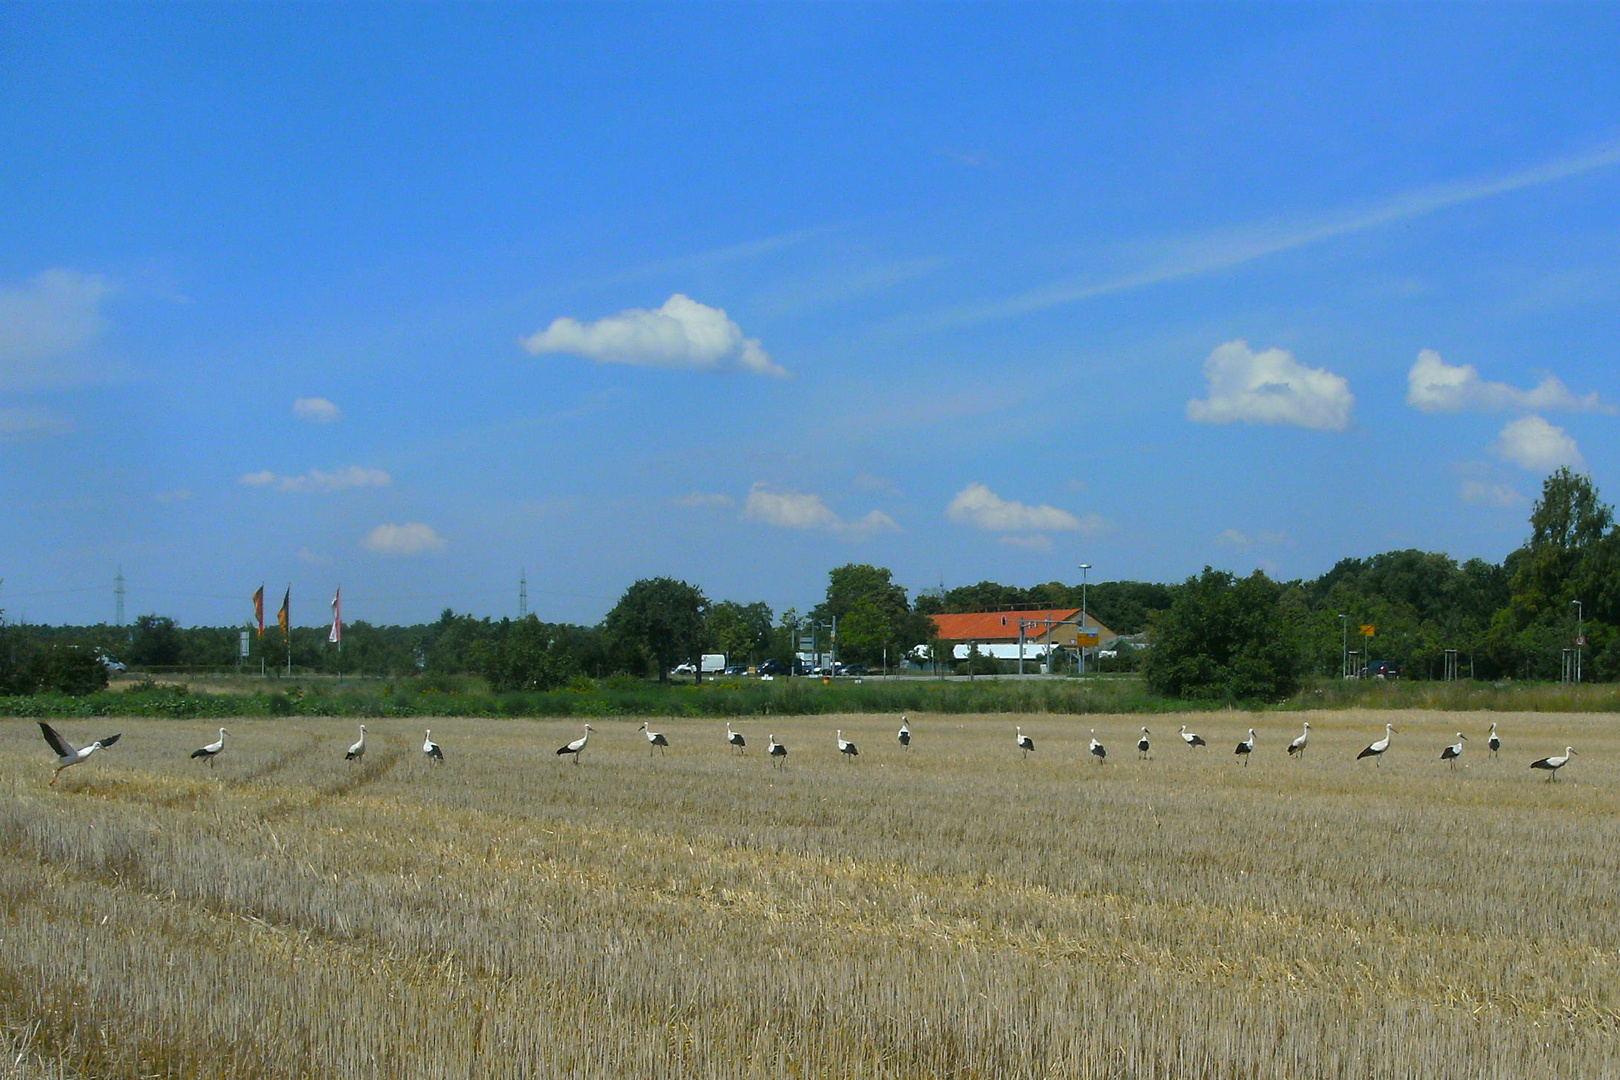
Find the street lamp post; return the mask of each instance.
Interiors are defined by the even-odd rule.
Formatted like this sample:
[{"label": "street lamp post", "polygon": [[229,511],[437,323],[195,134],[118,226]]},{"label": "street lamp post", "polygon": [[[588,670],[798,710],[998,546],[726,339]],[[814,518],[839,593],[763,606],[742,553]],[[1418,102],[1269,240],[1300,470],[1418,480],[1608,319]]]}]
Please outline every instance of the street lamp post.
[{"label": "street lamp post", "polygon": [[[1088,628],[1087,607],[1088,574],[1091,564],[1082,562],[1079,567],[1082,571],[1082,607],[1080,633],[1085,634]],[[1079,674],[1085,674],[1085,646],[1078,641],[1080,663]]]},{"label": "street lamp post", "polygon": [[1341,679],[1347,677],[1349,669],[1348,662],[1348,615],[1340,613],[1338,617],[1341,622],[1342,638],[1341,671]]},{"label": "street lamp post", "polygon": [[1581,683],[1582,651],[1584,643],[1584,608],[1581,600],[1577,599],[1572,601],[1573,605],[1577,607],[1577,630],[1575,656],[1574,682]]}]

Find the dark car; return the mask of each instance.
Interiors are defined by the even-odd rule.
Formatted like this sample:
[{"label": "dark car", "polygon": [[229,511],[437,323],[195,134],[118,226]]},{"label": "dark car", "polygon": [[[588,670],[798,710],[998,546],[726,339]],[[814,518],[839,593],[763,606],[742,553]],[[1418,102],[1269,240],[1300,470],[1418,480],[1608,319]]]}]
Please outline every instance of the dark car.
[{"label": "dark car", "polygon": [[838,664],[835,670],[835,674],[841,676],[864,676],[868,674],[868,669],[865,665],[857,664]]},{"label": "dark car", "polygon": [[785,664],[775,658],[771,658],[764,661],[757,666],[756,671],[760,676],[769,675],[775,676],[783,674],[786,670]]},{"label": "dark car", "polygon": [[724,676],[746,676],[749,672],[749,665],[745,664],[735,664],[725,667],[721,673]]}]

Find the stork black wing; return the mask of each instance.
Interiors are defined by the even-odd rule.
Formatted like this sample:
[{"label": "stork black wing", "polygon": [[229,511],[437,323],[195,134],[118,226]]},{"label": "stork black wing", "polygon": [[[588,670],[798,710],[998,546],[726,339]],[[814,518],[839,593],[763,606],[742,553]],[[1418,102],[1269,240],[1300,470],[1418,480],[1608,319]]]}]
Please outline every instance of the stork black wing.
[{"label": "stork black wing", "polygon": [[46,741],[59,757],[75,756],[78,750],[50,725],[42,721],[38,724]]}]

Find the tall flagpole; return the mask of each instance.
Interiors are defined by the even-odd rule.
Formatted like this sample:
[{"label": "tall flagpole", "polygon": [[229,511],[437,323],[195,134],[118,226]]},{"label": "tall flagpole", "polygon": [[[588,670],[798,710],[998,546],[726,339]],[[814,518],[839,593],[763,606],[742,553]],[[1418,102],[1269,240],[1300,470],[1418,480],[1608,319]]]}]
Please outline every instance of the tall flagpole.
[{"label": "tall flagpole", "polygon": [[261,678],[266,676],[266,664],[262,641],[264,629],[264,584],[261,580],[261,585],[254,595],[253,599],[257,624],[257,633],[261,663]]},{"label": "tall flagpole", "polygon": [[290,584],[289,582],[284,598],[283,604],[278,615],[278,620],[283,631],[286,650],[286,676],[290,678],[291,670],[290,617]]},{"label": "tall flagpole", "polygon": [[341,604],[341,584],[335,591],[331,604],[333,619],[329,635],[329,642],[337,644],[339,659],[339,670],[338,675],[340,685],[342,678],[341,661],[342,641]]}]

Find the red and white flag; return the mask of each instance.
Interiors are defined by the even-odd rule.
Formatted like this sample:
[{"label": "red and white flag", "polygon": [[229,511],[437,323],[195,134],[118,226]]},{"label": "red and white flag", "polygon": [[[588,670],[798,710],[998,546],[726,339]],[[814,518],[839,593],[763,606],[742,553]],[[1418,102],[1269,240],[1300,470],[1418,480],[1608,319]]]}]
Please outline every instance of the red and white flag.
[{"label": "red and white flag", "polygon": [[340,599],[341,593],[341,588],[339,585],[331,602],[332,614],[332,623],[329,635],[329,642],[338,644],[341,648],[341,636],[342,628]]}]

